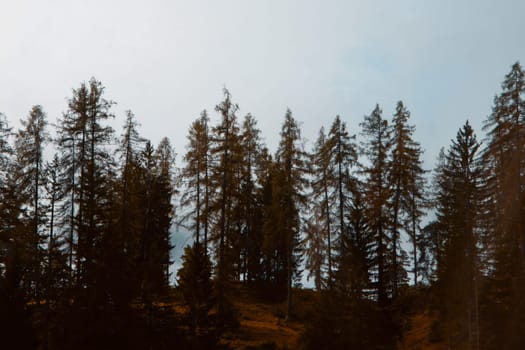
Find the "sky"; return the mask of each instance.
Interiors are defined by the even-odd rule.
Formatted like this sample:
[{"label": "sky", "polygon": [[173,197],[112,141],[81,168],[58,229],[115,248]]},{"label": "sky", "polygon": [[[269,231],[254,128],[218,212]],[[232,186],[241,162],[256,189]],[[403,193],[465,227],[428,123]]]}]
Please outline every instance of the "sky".
[{"label": "sky", "polygon": [[250,112],[257,119],[266,143],[273,152],[278,144],[280,128],[286,109],[290,108],[301,125],[307,148],[311,148],[321,126],[328,128],[336,115],[340,115],[352,133],[359,134],[359,124],[377,103],[382,107],[384,117],[391,119],[397,100],[402,100],[411,112],[411,121],[416,127],[415,137],[425,150],[425,168],[432,169],[440,147],[447,147],[459,128],[468,118],[482,140],[481,124],[490,112],[494,95],[500,92],[501,82],[513,63],[519,60],[525,63],[525,1],[520,0],[362,1],[211,0],[207,1],[151,0],[138,1],[102,0],[1,0],[0,5],[0,110],[16,129],[34,104],[42,105],[52,124],[65,110],[72,90],[94,76],[106,87],[106,98],[117,102],[113,124],[119,136],[126,110],[132,110],[141,124],[141,134],[157,144],[163,136],[169,137],[177,152],[179,164],[185,149],[188,126],[206,108],[213,122],[219,118],[213,107],[221,101],[223,87],[227,87],[240,107],[239,118]]}]

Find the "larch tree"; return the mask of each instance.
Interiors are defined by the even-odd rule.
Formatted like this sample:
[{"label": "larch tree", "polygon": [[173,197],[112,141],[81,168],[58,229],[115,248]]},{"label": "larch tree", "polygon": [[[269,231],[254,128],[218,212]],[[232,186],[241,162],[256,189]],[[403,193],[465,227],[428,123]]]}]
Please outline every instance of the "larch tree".
[{"label": "larch tree", "polygon": [[238,212],[241,216],[240,224],[241,226],[241,273],[243,273],[243,281],[251,281],[259,273],[261,249],[260,224],[260,207],[257,196],[258,190],[257,176],[261,171],[261,156],[263,147],[256,119],[251,114],[247,114],[244,118],[241,126],[239,143],[240,157],[240,178],[239,208]]},{"label": "larch tree", "polygon": [[421,208],[423,200],[422,186],[424,182],[421,157],[422,151],[420,145],[413,138],[415,127],[409,124],[410,113],[405,106],[402,101],[398,101],[392,122],[391,153],[389,179],[392,189],[391,205],[392,258],[393,272],[392,281],[394,297],[398,294],[398,284],[406,280],[406,275],[403,258],[406,254],[402,248],[401,229],[408,235],[412,243],[412,248],[414,284],[417,284],[417,251],[418,228],[422,212]]},{"label": "larch tree", "polygon": [[490,285],[491,317],[490,321],[492,338],[488,341],[493,347],[502,345],[507,348],[520,348],[525,346],[525,338],[520,330],[525,323],[522,318],[525,308],[522,296],[525,291],[525,219],[524,181],[525,171],[524,143],[525,127],[525,74],[520,63],[516,62],[504,79],[501,93],[495,97],[493,110],[485,122],[484,129],[487,133],[484,163],[490,175],[487,180],[488,223],[487,227],[490,245],[491,259],[494,263],[490,273]]},{"label": "larch tree", "polygon": [[42,189],[45,181],[45,176],[43,176],[43,149],[49,138],[46,130],[47,118],[41,106],[34,106],[31,110],[26,120],[21,121],[22,129],[18,130],[15,141],[15,148],[16,156],[15,171],[17,178],[17,186],[24,200],[24,212],[28,219],[27,230],[25,237],[28,251],[33,260],[30,266],[30,278],[35,297],[39,300],[40,289],[42,286],[42,272],[40,260],[42,259],[42,246],[45,239],[43,231],[46,215],[44,206],[42,204],[43,193]]},{"label": "larch tree", "polygon": [[[112,212],[111,208],[113,196],[114,163],[107,146],[114,142],[113,129],[103,123],[114,117],[110,110],[114,102],[104,99],[104,88],[100,82],[92,78],[87,84],[83,82],[78,89],[73,90],[73,95],[68,102],[68,109],[59,122],[59,132],[58,143],[62,153],[62,163],[67,172],[71,173],[71,181],[66,190],[71,194],[71,198],[67,204],[71,211],[70,236],[70,265],[75,267],[76,273],[76,285],[83,288],[90,307],[105,299],[104,288],[94,288],[99,283],[104,283],[98,278],[103,276],[98,269],[103,267],[103,251],[100,246],[105,231],[111,222]],[[75,262],[72,261],[73,250],[75,250]]]},{"label": "larch tree", "polygon": [[208,124],[210,122],[205,109],[201,114],[200,118],[196,119],[191,125],[188,134],[188,142],[186,154],[184,156],[184,160],[186,164],[181,173],[181,179],[184,190],[181,199],[181,208],[190,208],[181,218],[182,222],[189,220],[193,221],[188,227],[194,234],[196,243],[202,242],[207,255],[208,244],[209,222],[210,186],[209,176],[210,174],[210,138]]},{"label": "larch tree", "polygon": [[302,224],[300,215],[306,203],[305,190],[307,183],[306,175],[308,170],[306,167],[306,155],[303,149],[303,143],[299,125],[292,115],[292,112],[288,109],[281,129],[279,146],[276,155],[276,161],[280,170],[279,202],[280,206],[280,210],[283,216],[282,227],[281,227],[286,249],[287,293],[287,311],[286,316],[288,320],[291,316],[292,310],[292,293],[293,281],[299,274],[301,250],[301,234]]},{"label": "larch tree", "polygon": [[231,95],[228,90],[224,89],[224,100],[215,107],[216,111],[220,113],[221,120],[212,130],[212,144],[211,153],[213,158],[212,179],[215,195],[212,205],[214,209],[215,223],[215,231],[217,270],[216,277],[218,297],[218,305],[219,313],[223,312],[225,307],[224,290],[229,277],[235,273],[235,262],[239,257],[232,253],[232,246],[238,242],[234,225],[234,203],[237,198],[239,186],[237,182],[238,178],[239,144],[239,129],[236,114],[239,107],[231,101]]},{"label": "larch tree", "polygon": [[329,169],[331,172],[328,177],[331,189],[328,194],[329,200],[333,203],[335,211],[335,218],[333,233],[337,233],[332,241],[336,243],[335,244],[339,254],[346,254],[343,241],[351,239],[349,230],[350,226],[347,214],[351,207],[354,194],[353,190],[357,188],[357,180],[352,173],[357,164],[358,158],[357,146],[354,141],[356,135],[350,135],[346,123],[341,120],[340,116],[337,116],[331,126],[326,143],[327,153],[331,165]]},{"label": "larch tree", "polygon": [[391,238],[388,234],[391,226],[391,218],[389,214],[389,202],[391,198],[391,189],[388,181],[389,167],[389,154],[391,147],[391,132],[387,120],[382,118],[382,111],[377,104],[371,114],[366,116],[361,124],[364,140],[362,144],[362,151],[368,159],[369,164],[364,166],[363,171],[365,178],[364,199],[367,209],[368,226],[374,241],[374,255],[372,268],[374,269],[373,282],[376,297],[380,305],[385,306],[392,295],[392,289],[390,275],[392,267],[391,262]]},{"label": "larch tree", "polygon": [[[333,186],[334,182],[332,176],[333,173],[329,147],[327,147],[326,135],[323,127],[322,127],[311,155],[310,170],[312,179],[311,184],[312,194],[310,203],[312,204],[311,212],[311,216],[308,222],[307,240],[308,244],[307,259],[308,265],[314,268],[316,285],[318,288],[323,285],[327,285],[330,289],[332,287],[333,269],[332,242],[332,229],[334,222],[334,203],[332,199]],[[324,273],[325,264],[327,264],[327,271]],[[320,251],[321,247],[325,247],[325,251]]]}]

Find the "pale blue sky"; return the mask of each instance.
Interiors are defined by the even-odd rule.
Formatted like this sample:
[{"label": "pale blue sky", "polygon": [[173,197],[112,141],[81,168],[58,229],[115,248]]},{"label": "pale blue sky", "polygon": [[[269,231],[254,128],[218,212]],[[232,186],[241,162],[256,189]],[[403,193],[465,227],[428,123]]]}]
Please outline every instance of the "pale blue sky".
[{"label": "pale blue sky", "polygon": [[498,93],[504,76],[516,60],[525,61],[525,1],[374,1],[289,1],[279,0],[141,1],[63,0],[35,1],[14,0],[0,2],[0,109],[15,127],[19,119],[26,116],[32,105],[42,104],[52,123],[64,110],[72,88],[94,76],[106,86],[107,97],[117,102],[115,125],[119,135],[124,116],[123,110],[132,109],[142,124],[142,134],[156,142],[168,135],[179,154],[183,153],[188,125],[205,107],[215,119],[213,108],[220,100],[223,86],[228,87],[241,108],[239,117],[249,112],[255,116],[270,148],[275,149],[281,122],[288,106],[302,124],[303,136],[313,142],[321,125],[328,127],[336,114],[340,114],[353,133],[359,133],[358,123],[378,102],[389,119],[399,98],[403,100],[412,113],[412,122],[416,124],[416,137],[425,149],[426,168],[431,168],[441,146],[446,146],[467,117],[479,132],[483,120],[490,112],[494,94]]}]

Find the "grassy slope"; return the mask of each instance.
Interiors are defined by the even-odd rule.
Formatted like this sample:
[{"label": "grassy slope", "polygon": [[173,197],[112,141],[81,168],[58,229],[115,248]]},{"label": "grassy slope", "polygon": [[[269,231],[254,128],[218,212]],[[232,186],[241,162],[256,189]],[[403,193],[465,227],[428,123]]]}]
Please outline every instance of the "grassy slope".
[{"label": "grassy slope", "polygon": [[[235,333],[226,334],[221,341],[233,349],[242,349],[265,348],[272,348],[273,344],[278,348],[295,349],[299,336],[304,328],[299,311],[299,316],[288,322],[284,320],[286,307],[285,302],[271,302],[265,301],[248,289],[243,288],[239,288],[237,292],[229,298],[239,311],[240,327]],[[294,293],[294,309],[301,310],[312,305],[315,292],[307,290],[296,290]]]},{"label": "grassy slope", "polygon": [[[225,345],[229,348],[239,350],[262,349],[296,349],[299,337],[304,328],[304,316],[305,310],[311,309],[317,295],[313,290],[294,290],[294,309],[297,315],[292,321],[286,323],[285,318],[286,302],[272,302],[266,301],[249,289],[238,285],[229,297],[239,312],[240,327],[236,330],[223,335],[219,344]],[[398,350],[437,350],[444,349],[443,344],[431,344],[428,340],[432,319],[427,312],[421,312],[411,316],[411,327],[404,335],[402,344],[398,346]],[[173,306],[177,313],[183,313],[186,309],[177,301]]]}]

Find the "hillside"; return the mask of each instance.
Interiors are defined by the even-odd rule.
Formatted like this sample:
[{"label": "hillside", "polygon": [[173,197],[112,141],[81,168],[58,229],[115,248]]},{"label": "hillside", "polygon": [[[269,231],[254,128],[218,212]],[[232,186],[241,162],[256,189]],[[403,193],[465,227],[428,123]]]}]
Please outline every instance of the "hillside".
[{"label": "hillside", "polygon": [[[305,328],[305,321],[310,313],[318,296],[315,291],[307,289],[295,289],[294,294],[294,301],[295,317],[290,321],[285,321],[285,314],[286,306],[285,302],[276,302],[263,299],[265,298],[251,289],[237,284],[230,293],[229,297],[238,311],[239,323],[239,328],[229,331],[222,335],[219,344],[225,348],[236,350],[277,349],[297,349],[301,334]],[[404,334],[402,343],[398,345],[398,350],[438,350],[443,349],[443,344],[431,344],[428,339],[433,318],[425,311],[415,313],[410,318],[409,327]],[[185,308],[175,292],[173,308],[179,314],[184,312]]]}]

